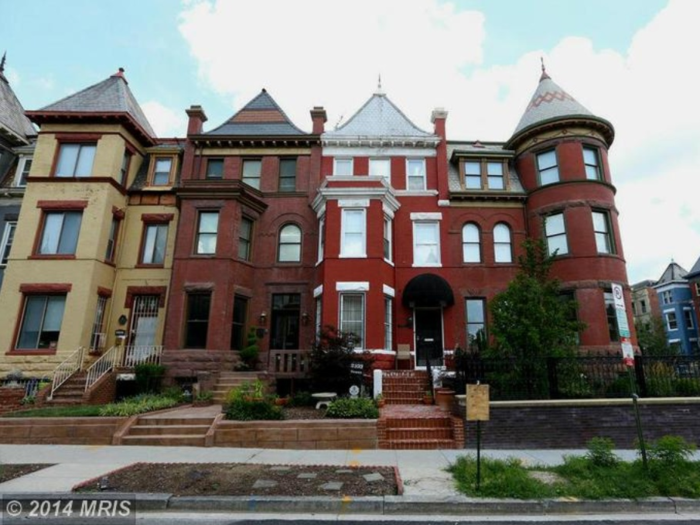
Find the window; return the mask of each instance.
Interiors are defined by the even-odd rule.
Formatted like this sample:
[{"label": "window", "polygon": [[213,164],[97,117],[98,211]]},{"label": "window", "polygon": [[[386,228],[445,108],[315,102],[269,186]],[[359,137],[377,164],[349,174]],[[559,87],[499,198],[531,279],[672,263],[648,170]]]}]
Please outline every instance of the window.
[{"label": "window", "polygon": [[[578,304],[576,301],[575,290],[563,290],[558,293],[558,298],[565,308],[565,317],[568,322],[572,323],[572,326],[578,323]],[[576,345],[580,345],[580,332],[577,330],[574,336]]]},{"label": "window", "polygon": [[252,244],[253,222],[252,220],[246,217],[242,217],[240,226],[238,256],[241,260],[250,261],[252,253]]},{"label": "window", "polygon": [[389,261],[393,261],[392,238],[392,221],[389,217],[385,216],[383,222],[383,255],[385,260]]},{"label": "window", "polygon": [[392,329],[393,323],[392,319],[393,313],[392,314],[393,306],[393,298],[386,296],[384,298],[385,313],[384,320],[384,350],[393,350],[393,336]]},{"label": "window", "polygon": [[426,190],[426,180],[425,159],[409,159],[407,162],[407,172],[408,176],[407,187],[408,190]]},{"label": "window", "polygon": [[262,160],[243,160],[243,166],[242,181],[252,187],[260,190],[261,170]]},{"label": "window", "polygon": [[21,325],[16,346],[17,349],[43,349],[54,348],[58,342],[65,305],[65,295],[32,295],[26,297]]},{"label": "window", "polygon": [[693,312],[689,309],[685,309],[684,312],[685,323],[686,327],[690,330],[694,329]]},{"label": "window", "polygon": [[477,263],[481,262],[480,237],[480,231],[477,225],[472,223],[468,223],[464,225],[462,232],[463,258],[463,262],[472,263]]},{"label": "window", "polygon": [[224,163],[223,159],[217,158],[212,158],[207,160],[207,164],[206,179],[223,179],[223,173]]},{"label": "window", "polygon": [[678,326],[677,317],[675,312],[669,312],[665,314],[667,324],[667,328],[669,331],[672,330],[677,330]]},{"label": "window", "polygon": [[555,149],[541,153],[537,155],[537,163],[540,185],[545,185],[554,183],[559,181],[559,174]]},{"label": "window", "polygon": [[479,344],[485,341],[486,333],[485,300],[480,298],[471,298],[466,300],[465,308],[466,312],[467,345],[470,350],[475,351],[479,351]]},{"label": "window", "polygon": [[364,209],[342,209],[342,231],[340,257],[366,257],[366,215]]},{"label": "window", "polygon": [[414,248],[414,266],[439,266],[441,262],[440,250],[439,225],[439,221],[427,221],[423,222],[413,222]]},{"label": "window", "polygon": [[696,296],[697,294],[700,298],[700,281],[696,281],[698,282],[695,282],[695,286]]},{"label": "window", "polygon": [[646,313],[647,309],[646,302],[645,300],[642,300],[640,301],[641,313]]},{"label": "window", "polygon": [[324,257],[325,245],[325,217],[322,217],[319,221],[319,226],[318,257],[318,262],[322,261]]},{"label": "window", "polygon": [[333,176],[353,176],[353,158],[335,158],[334,161],[334,167]]},{"label": "window", "polygon": [[14,221],[9,221],[11,222],[6,222],[2,236],[0,239],[0,267],[3,267],[7,264],[11,248],[13,241],[17,223]]},{"label": "window", "polygon": [[511,231],[508,225],[499,222],[494,228],[493,234],[494,236],[494,259],[496,263],[511,263],[513,259],[512,256],[511,235]]},{"label": "window", "polygon": [[464,163],[465,179],[465,187],[468,189],[482,189],[481,172],[481,163],[477,161],[468,161]]},{"label": "window", "polygon": [[356,348],[362,348],[364,339],[364,294],[344,293],[340,295],[340,323],[339,321],[340,330],[346,334],[353,334]]},{"label": "window", "polygon": [[15,180],[15,185],[19,187],[25,187],[27,182],[28,177],[31,169],[32,163],[32,158],[26,157],[21,157],[19,162]]},{"label": "window", "polygon": [[488,185],[489,189],[505,189],[503,166],[503,162],[487,162],[487,171]]},{"label": "window", "polygon": [[89,177],[92,173],[94,159],[96,148],[96,144],[71,144],[65,143],[60,145],[58,162],[55,175],[58,177]]},{"label": "window", "polygon": [[58,255],[75,254],[82,217],[82,212],[72,211],[64,212],[46,212],[44,218],[44,222],[41,242],[39,248],[39,253],[43,255]]},{"label": "window", "polygon": [[609,254],[614,253],[612,237],[610,233],[610,222],[608,213],[606,212],[593,211],[592,214],[595,237],[597,252],[603,254]]},{"label": "window", "polygon": [[292,192],[296,191],[296,167],[297,163],[296,159],[281,159],[280,162],[279,185],[279,192]]},{"label": "window", "polygon": [[315,329],[316,341],[320,335],[321,331],[322,321],[322,297],[320,296],[315,299]]},{"label": "window", "polygon": [[604,298],[609,335],[610,342],[615,342],[619,341],[619,333],[617,321],[617,314],[612,291],[604,291]]},{"label": "window", "polygon": [[187,309],[185,341],[185,348],[206,348],[211,295],[209,292],[188,293],[187,297]]},{"label": "window", "polygon": [[196,254],[206,254],[208,255],[216,253],[217,238],[219,215],[219,211],[199,211],[198,226],[196,241]]},{"label": "window", "polygon": [[565,227],[564,215],[563,213],[559,213],[548,216],[544,219],[545,227],[545,233],[549,255],[563,255],[568,253],[568,246]]},{"label": "window", "polygon": [[105,296],[98,296],[96,310],[92,330],[90,345],[90,350],[95,351],[104,348],[105,344],[106,335],[104,332],[104,320],[108,298]]},{"label": "window", "polygon": [[583,157],[585,168],[586,178],[590,180],[599,180],[602,178],[599,166],[599,159],[598,152],[596,148],[588,147],[583,147]]},{"label": "window", "polygon": [[297,226],[293,224],[287,224],[280,229],[279,238],[278,261],[281,262],[299,262],[301,259],[301,244],[302,238],[301,229]]},{"label": "window", "polygon": [[168,185],[170,182],[170,177],[172,168],[173,158],[156,158],[152,180],[152,185]]},{"label": "window", "polygon": [[672,290],[662,291],[662,303],[665,304],[671,304],[673,301]]},{"label": "window", "polygon": [[105,261],[111,262],[115,261],[114,260],[116,249],[116,244],[118,233],[120,221],[117,217],[113,217],[110,228],[105,255]]},{"label": "window", "polygon": [[141,257],[141,264],[163,265],[165,256],[168,228],[168,224],[145,224],[143,246]]},{"label": "window", "polygon": [[232,326],[231,343],[231,349],[240,351],[245,347],[246,325],[248,310],[248,298],[236,294],[234,297]]},{"label": "window", "polygon": [[390,159],[369,159],[369,175],[374,176],[382,176],[390,186],[391,182],[391,166]]},{"label": "window", "polygon": [[127,184],[128,180],[128,173],[132,155],[129,151],[125,151],[125,153],[122,160],[122,164],[120,170],[120,183],[123,187]]}]

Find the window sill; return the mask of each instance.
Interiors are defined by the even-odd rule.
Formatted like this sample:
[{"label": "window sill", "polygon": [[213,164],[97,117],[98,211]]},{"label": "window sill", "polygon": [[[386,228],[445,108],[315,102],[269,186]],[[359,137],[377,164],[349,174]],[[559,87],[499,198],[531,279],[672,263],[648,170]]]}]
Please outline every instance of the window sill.
[{"label": "window sill", "polygon": [[114,268],[116,268],[116,263],[112,260],[104,260],[103,263]]},{"label": "window sill", "polygon": [[412,267],[417,268],[423,268],[421,267],[430,268],[435,268],[442,267],[442,264],[440,263],[434,263],[432,264],[413,264]]},{"label": "window sill", "polygon": [[393,267],[395,266],[394,262],[388,259],[384,258],[384,262],[388,264]]},{"label": "window sill", "polygon": [[366,259],[367,257],[366,253],[364,254],[339,254],[339,258],[348,259]]},{"label": "window sill", "polygon": [[32,355],[30,356],[51,355],[56,355],[56,349],[50,350],[52,349],[29,349],[25,350],[19,349],[14,349],[9,351],[4,355],[13,356],[25,356]]},{"label": "window sill", "polygon": [[153,264],[137,263],[134,268],[141,269],[162,269],[165,267],[164,264]]},{"label": "window sill", "polygon": [[28,259],[33,260],[75,260],[76,258],[75,254],[36,254],[28,256]]}]

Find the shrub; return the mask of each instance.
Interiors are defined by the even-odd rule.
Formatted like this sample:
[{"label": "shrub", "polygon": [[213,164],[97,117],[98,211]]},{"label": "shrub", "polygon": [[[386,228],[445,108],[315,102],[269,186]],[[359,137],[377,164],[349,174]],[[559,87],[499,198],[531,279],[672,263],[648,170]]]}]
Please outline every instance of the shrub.
[{"label": "shrub", "polygon": [[258,364],[259,350],[257,331],[256,327],[251,327],[246,336],[246,345],[239,353],[242,362],[236,368],[240,370],[255,370]]},{"label": "shrub", "polygon": [[262,398],[258,399],[237,399],[227,405],[226,410],[226,420],[248,421],[255,420],[279,420],[283,419],[283,412],[281,407],[277,406],[269,399]]},{"label": "shrub", "polygon": [[695,396],[700,395],[700,380],[691,378],[682,378],[676,380],[674,384],[676,394],[682,396]]},{"label": "shrub", "polygon": [[314,406],[315,402],[311,392],[305,391],[298,391],[291,396],[289,401],[288,406],[293,407],[299,407]]},{"label": "shrub", "polygon": [[695,445],[689,443],[683,438],[679,436],[667,435],[651,443],[648,449],[648,457],[650,461],[655,462],[663,468],[670,468],[689,461],[695,450]]},{"label": "shrub", "polygon": [[100,416],[106,416],[127,417],[148,412],[172,407],[178,405],[179,401],[171,397],[163,395],[153,395],[145,394],[126,399],[120,402],[106,405],[100,410]]},{"label": "shrub", "polygon": [[329,404],[328,408],[325,415],[328,418],[351,419],[377,419],[379,416],[379,411],[372,399],[366,398],[341,398]]},{"label": "shrub", "polygon": [[165,366],[151,363],[142,363],[135,366],[135,377],[137,386],[137,390],[140,394],[147,393],[155,393],[160,391],[161,382],[166,369]]},{"label": "shrub", "polygon": [[597,437],[590,440],[587,444],[588,451],[586,457],[591,464],[598,467],[612,467],[618,464],[620,459],[613,451],[615,445],[613,440],[609,438]]},{"label": "shrub", "polygon": [[361,359],[365,362],[365,366],[372,361],[368,354],[360,356],[352,350],[360,341],[354,334],[341,332],[332,326],[324,326],[318,335],[317,340],[313,345],[309,358],[309,372],[315,392],[347,392],[349,388],[354,382],[351,371],[351,363],[356,360]]},{"label": "shrub", "polygon": [[239,386],[234,388],[229,391],[226,397],[226,404],[230,404],[242,400],[253,400],[251,399],[259,400],[266,397],[266,389],[265,384],[260,380],[256,380],[252,382],[245,382]]},{"label": "shrub", "polygon": [[207,402],[212,401],[214,397],[214,393],[212,391],[204,390],[205,391],[201,391],[195,396],[195,400],[198,401],[203,402]]}]

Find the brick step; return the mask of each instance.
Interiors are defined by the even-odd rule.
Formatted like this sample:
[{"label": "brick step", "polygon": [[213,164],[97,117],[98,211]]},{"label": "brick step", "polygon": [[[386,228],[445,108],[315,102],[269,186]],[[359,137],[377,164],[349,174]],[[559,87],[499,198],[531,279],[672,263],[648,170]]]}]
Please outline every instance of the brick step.
[{"label": "brick step", "polygon": [[430,418],[386,418],[386,426],[387,430],[391,429],[406,428],[452,428],[452,420],[448,417],[432,417]]},{"label": "brick step", "polygon": [[383,378],[382,383],[384,386],[413,385],[418,385],[428,387],[428,381],[423,379],[415,378],[391,378],[387,379]]},{"label": "brick step", "polygon": [[423,396],[427,390],[423,389],[411,388],[401,387],[403,388],[385,388],[381,391],[384,397],[394,395],[403,395],[408,394],[415,395],[419,395]]},{"label": "brick step", "polygon": [[258,378],[258,372],[221,372],[218,379],[240,379],[249,381],[253,381]]},{"label": "brick step", "polygon": [[387,429],[386,436],[389,441],[416,440],[453,440],[454,438],[452,428],[444,428],[395,428]]},{"label": "brick step", "polygon": [[129,430],[129,436],[146,436],[175,435],[205,435],[209,429],[211,425],[134,425]]},{"label": "brick step", "polygon": [[418,449],[425,450],[448,449],[462,449],[454,440],[448,439],[422,440],[412,440],[403,440],[389,441],[380,443],[380,449],[403,450],[411,450]]},{"label": "brick step", "polygon": [[58,389],[53,395],[75,395],[82,396],[85,391],[84,385],[76,387],[69,387],[67,388],[63,386]]},{"label": "brick step", "polygon": [[195,426],[204,425],[211,426],[214,420],[214,417],[192,417],[188,418],[182,417],[165,417],[163,418],[140,418],[135,426],[184,426],[191,425]]},{"label": "brick step", "polygon": [[385,404],[390,405],[423,405],[423,401],[422,397],[419,398],[404,397],[400,398],[385,398]]},{"label": "brick step", "polygon": [[205,446],[205,439],[203,435],[169,435],[147,436],[133,436],[129,435],[123,437],[122,445],[153,446]]},{"label": "brick step", "polygon": [[82,397],[55,397],[51,400],[47,400],[46,404],[53,405],[78,405],[82,404]]}]

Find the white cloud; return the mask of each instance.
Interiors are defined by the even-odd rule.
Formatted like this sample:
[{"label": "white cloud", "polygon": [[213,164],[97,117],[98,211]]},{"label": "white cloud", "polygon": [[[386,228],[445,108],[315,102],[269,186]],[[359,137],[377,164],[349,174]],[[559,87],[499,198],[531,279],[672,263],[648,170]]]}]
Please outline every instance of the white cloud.
[{"label": "white cloud", "polygon": [[177,111],[167,107],[156,101],[149,101],[140,105],[148,120],[156,133],[159,137],[169,137],[182,136],[183,132],[187,127],[187,119],[184,111]]},{"label": "white cloud", "polygon": [[[301,3],[267,0],[246,3],[187,0],[178,26],[198,63],[201,82],[232,101],[232,113],[265,87],[301,129],[310,129],[309,109],[316,105],[326,106],[331,127],[343,116],[347,120],[373,92],[380,72],[385,92],[417,125],[430,130],[429,116],[434,106],[448,108],[448,137],[499,141],[508,139],[523,112],[539,78],[539,56],[543,56],[551,77],[592,112],[610,120],[617,130],[610,158],[614,181],[618,187],[617,201],[630,282],[659,277],[672,257],[688,270],[700,253],[700,206],[695,202],[700,192],[700,155],[697,150],[700,143],[700,77],[695,73],[693,52],[700,48],[700,34],[693,25],[700,16],[700,1],[673,0],[645,27],[639,29],[628,50],[599,49],[589,38],[567,37],[548,50],[525,49],[517,63],[480,68],[485,34],[483,13],[459,10],[455,5],[434,0],[338,3],[316,0]],[[211,119],[214,127],[230,115]]]},{"label": "white cloud", "polygon": [[17,71],[13,68],[7,68],[4,74],[9,82],[15,89],[19,86],[21,81],[20,76]]}]

